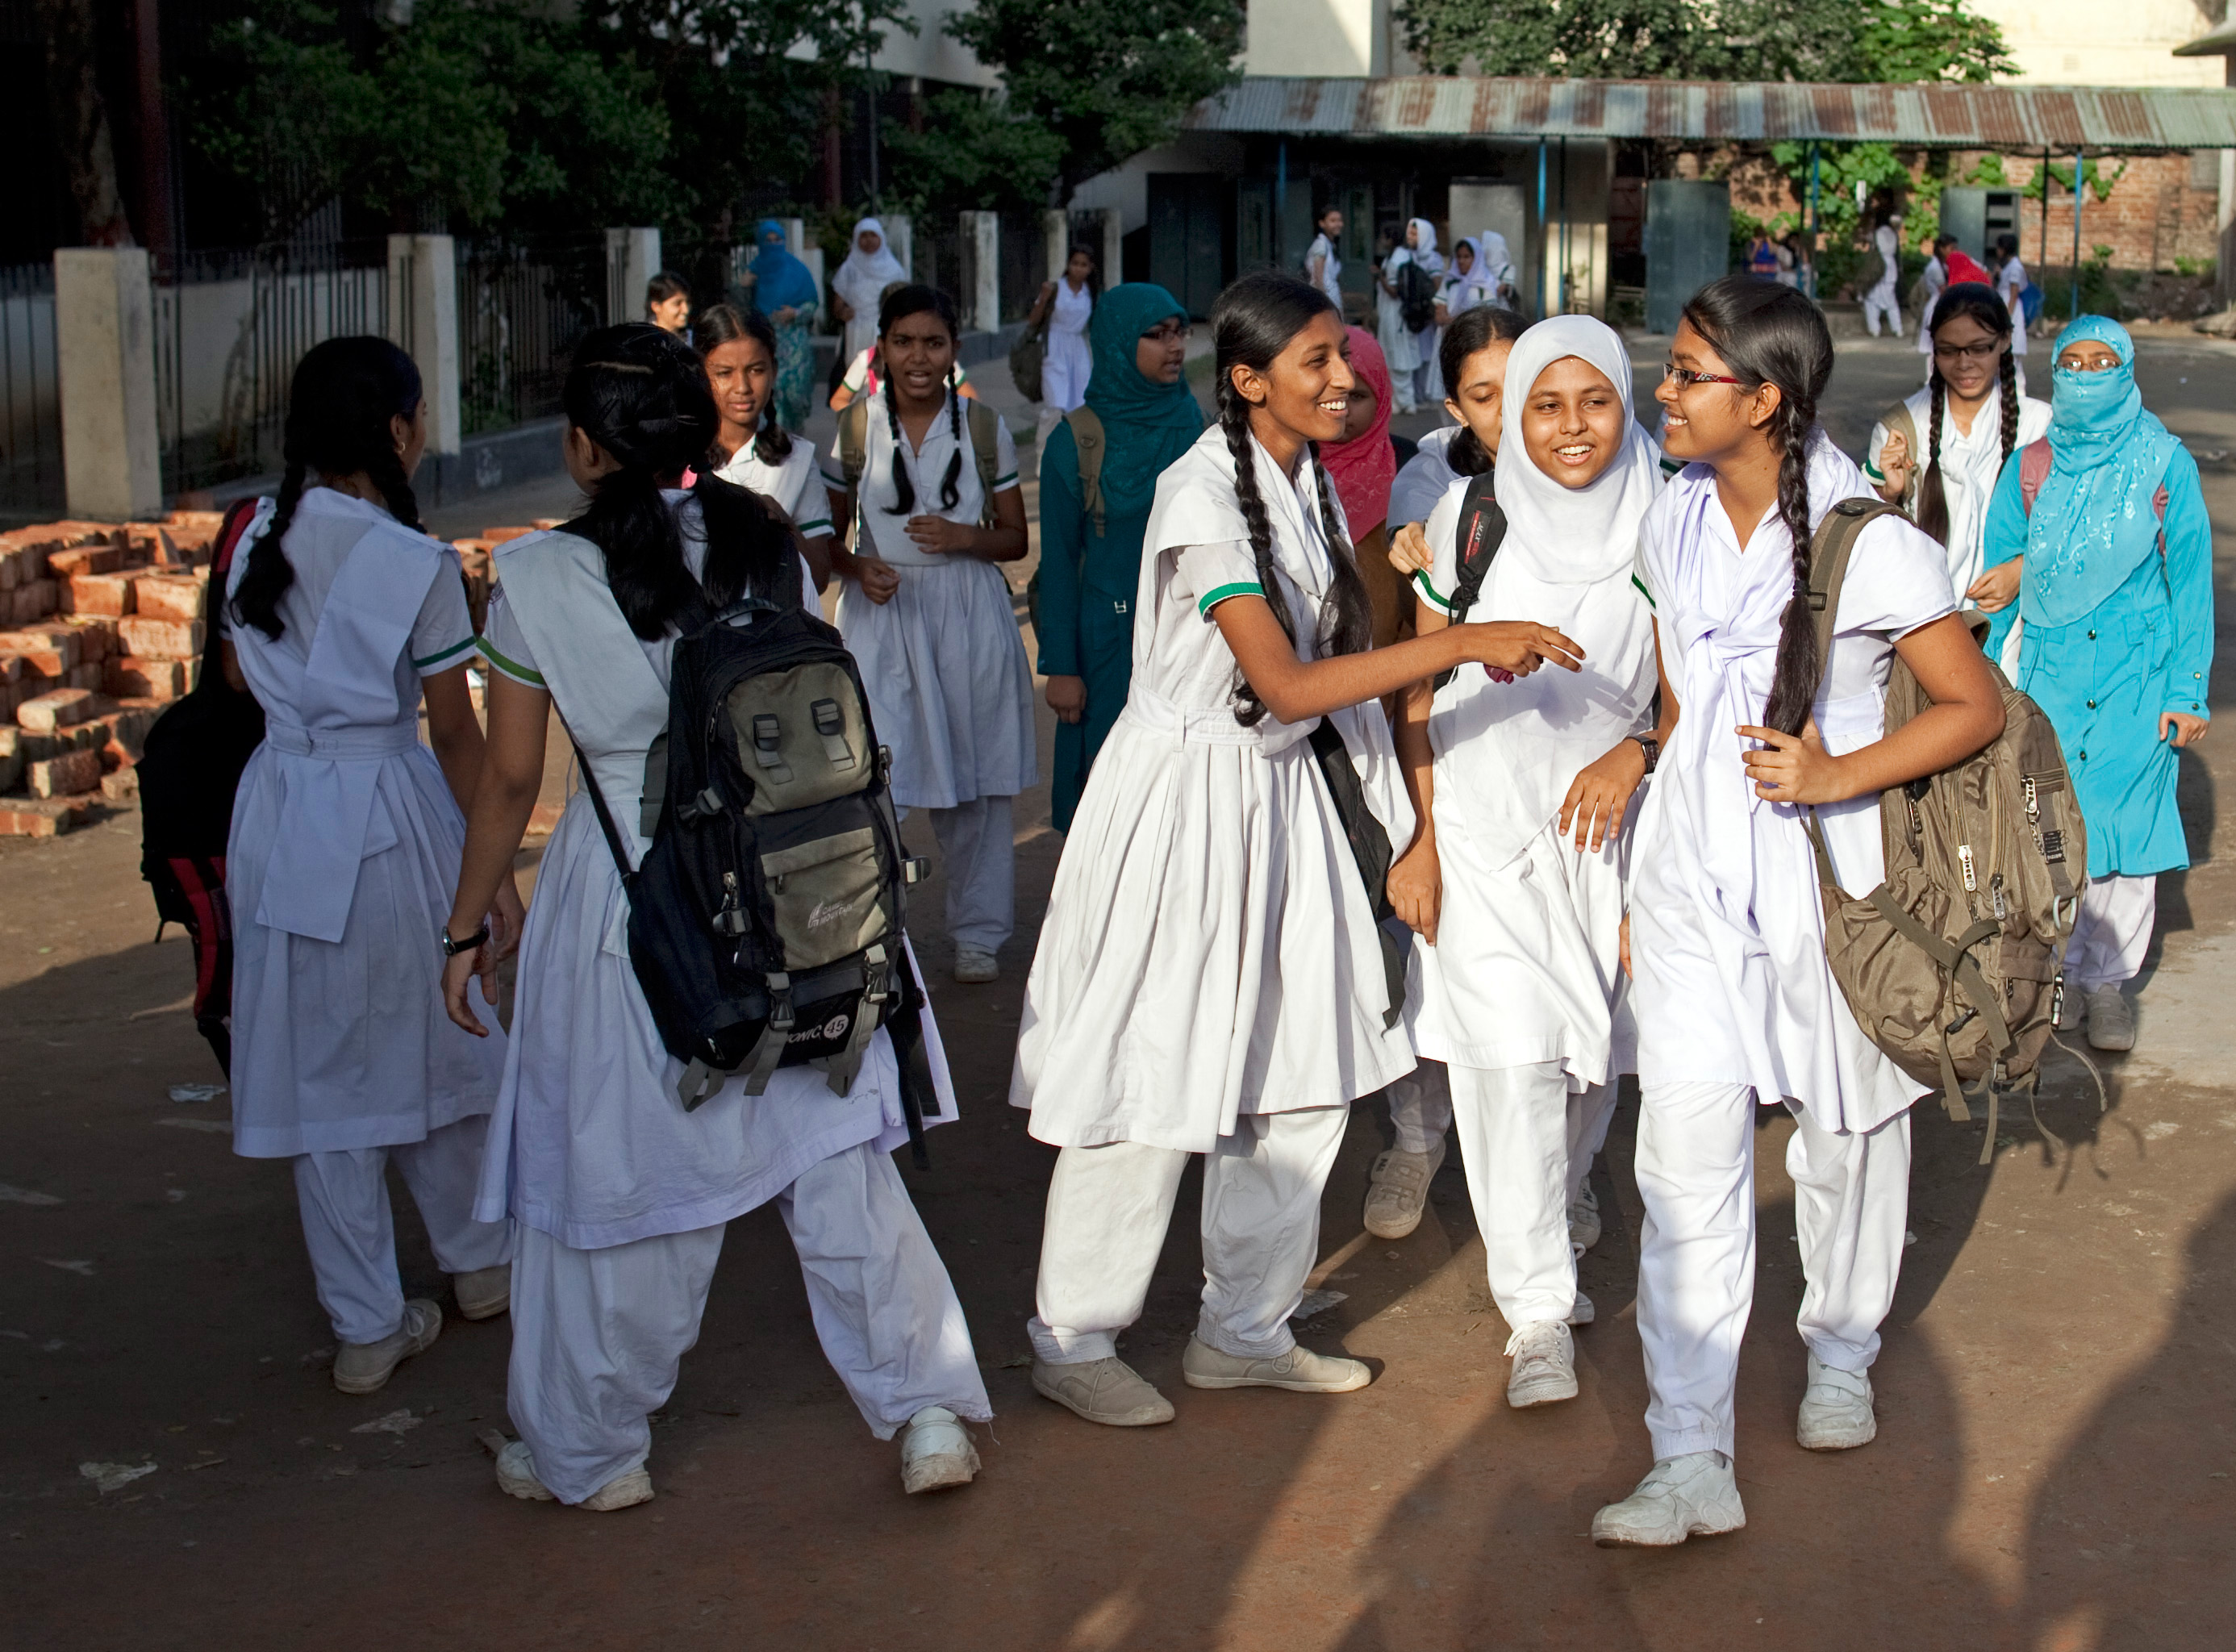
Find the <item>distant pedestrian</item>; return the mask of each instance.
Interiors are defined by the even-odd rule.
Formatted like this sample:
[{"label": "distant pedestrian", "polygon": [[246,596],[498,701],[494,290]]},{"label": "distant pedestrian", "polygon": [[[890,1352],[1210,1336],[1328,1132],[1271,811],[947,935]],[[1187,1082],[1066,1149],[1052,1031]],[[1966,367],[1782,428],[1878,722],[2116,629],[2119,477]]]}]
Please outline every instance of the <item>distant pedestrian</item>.
[{"label": "distant pedestrian", "polygon": [[1045,321],[1048,327],[1042,375],[1042,394],[1036,441],[1043,444],[1060,417],[1083,404],[1095,360],[1086,333],[1096,299],[1093,282],[1097,270],[1093,253],[1082,245],[1070,249],[1061,277],[1044,283],[1027,320],[1029,327]]},{"label": "distant pedestrian", "polygon": [[885,290],[906,283],[910,277],[891,248],[881,220],[865,216],[855,224],[846,257],[830,278],[836,318],[844,324],[839,358],[845,362],[873,346],[876,339],[878,306]]},{"label": "distant pedestrian", "polygon": [[1880,335],[1882,320],[1897,337],[1903,333],[1904,325],[1897,292],[1900,266],[1900,217],[1882,217],[1872,231],[1867,270],[1868,282],[1862,302],[1864,318],[1870,335],[1875,338]]},{"label": "distant pedestrian", "polygon": [[1340,282],[1342,266],[1338,250],[1345,220],[1343,212],[1334,205],[1325,206],[1315,220],[1316,234],[1305,254],[1305,275],[1307,281],[1323,292],[1341,314],[1344,311],[1344,295]]},{"label": "distant pedestrian", "polygon": [[779,421],[789,431],[804,431],[813,387],[812,324],[819,296],[814,277],[805,263],[790,252],[785,227],[775,219],[763,219],[754,231],[759,251],[746,274],[753,307],[771,322],[779,342],[775,402]]},{"label": "distant pedestrian", "polygon": [[691,316],[691,295],[687,283],[677,274],[662,271],[648,281],[645,318],[652,324],[677,335],[687,335]]},{"label": "distant pedestrian", "polygon": [[[1377,334],[1393,385],[1393,411],[1407,415],[1416,411],[1415,377],[1420,360],[1417,332],[1405,319],[1409,295],[1417,283],[1404,273],[1416,260],[1398,227],[1389,224],[1380,232],[1381,260],[1376,274]],[[1425,289],[1432,296],[1434,289],[1432,278]]]},{"label": "distant pedestrian", "polygon": [[1997,236],[1993,259],[1995,288],[2013,320],[2013,352],[2021,358],[2027,354],[2031,321],[2041,307],[2042,298],[2020,256],[2018,236],[2007,233]]}]

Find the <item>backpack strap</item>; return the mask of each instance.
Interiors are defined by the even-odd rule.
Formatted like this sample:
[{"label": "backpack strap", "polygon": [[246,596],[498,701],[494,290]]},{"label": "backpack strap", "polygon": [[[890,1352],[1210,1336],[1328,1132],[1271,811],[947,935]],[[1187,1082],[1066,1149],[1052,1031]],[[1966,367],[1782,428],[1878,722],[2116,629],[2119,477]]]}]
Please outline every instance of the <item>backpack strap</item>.
[{"label": "backpack strap", "polygon": [[837,417],[842,471],[847,490],[858,496],[859,481],[866,463],[866,432],[871,398],[867,394],[855,398]]},{"label": "backpack strap", "polygon": [[1825,516],[1813,536],[1806,588],[1807,600],[1814,618],[1820,665],[1820,684],[1830,677],[1832,641],[1835,632],[1839,599],[1855,546],[1864,529],[1878,517],[1903,515],[1900,506],[1875,497],[1857,497],[1839,501]]},{"label": "backpack strap", "polygon": [[1495,473],[1489,471],[1470,478],[1463,497],[1456,533],[1457,550],[1455,586],[1450,607],[1451,622],[1461,624],[1477,599],[1491,564],[1502,545],[1509,523],[1494,494]]},{"label": "backpack strap", "polygon": [[1083,504],[1090,515],[1097,537],[1102,536],[1106,530],[1106,511],[1099,481],[1107,438],[1100,418],[1083,405],[1065,413],[1065,422],[1070,426],[1077,452],[1077,466]]},{"label": "backpack strap", "polygon": [[990,527],[995,523],[994,492],[998,473],[998,414],[975,397],[964,398],[969,434],[982,490],[982,527]]}]

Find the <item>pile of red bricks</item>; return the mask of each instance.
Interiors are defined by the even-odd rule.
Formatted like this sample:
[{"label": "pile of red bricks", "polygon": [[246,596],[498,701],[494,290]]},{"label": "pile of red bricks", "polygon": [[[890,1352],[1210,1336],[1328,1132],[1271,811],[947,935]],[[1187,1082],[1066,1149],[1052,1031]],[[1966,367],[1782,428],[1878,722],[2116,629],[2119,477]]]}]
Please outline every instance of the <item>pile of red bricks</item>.
[{"label": "pile of red bricks", "polygon": [[97,801],[122,801],[137,793],[133,772],[148,729],[165,705],[190,690],[198,675],[205,634],[209,556],[221,519],[217,512],[181,511],[157,523],[54,523],[0,533],[0,835],[54,836],[86,822]]}]

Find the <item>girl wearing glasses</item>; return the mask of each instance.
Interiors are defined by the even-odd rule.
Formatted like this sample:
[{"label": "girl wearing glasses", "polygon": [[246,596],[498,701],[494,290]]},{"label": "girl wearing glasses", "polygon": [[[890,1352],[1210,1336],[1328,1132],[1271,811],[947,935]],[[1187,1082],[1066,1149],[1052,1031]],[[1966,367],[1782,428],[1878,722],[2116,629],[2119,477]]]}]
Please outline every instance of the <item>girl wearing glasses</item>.
[{"label": "girl wearing glasses", "polygon": [[2154,930],[2157,873],[2187,866],[2187,841],[2176,805],[2177,749],[2203,739],[2209,715],[2206,695],[2213,640],[2211,530],[2194,459],[2139,399],[2130,336],[2108,318],[2081,316],[2057,339],[2046,470],[2030,499],[2021,464],[2008,467],[1987,513],[1986,554],[1989,567],[1975,589],[1993,617],[1992,648],[2016,633],[2015,683],[2037,701],[2056,727],[2088,828],[2088,882],[2067,955],[2060,1029],[2086,1028],[2090,1043],[2108,1052],[2132,1049],[2135,1025],[2121,987],[2138,972]]},{"label": "girl wearing glasses", "polygon": [[2050,424],[2050,406],[2021,393],[2011,345],[2011,318],[2003,300],[1988,286],[1962,282],[1943,291],[1931,316],[1932,372],[1928,384],[1881,416],[1865,448],[1863,471],[1881,497],[1902,506],[1921,530],[1945,546],[1952,598],[1961,606],[1978,600],[1974,587],[1981,574],[1989,497],[2011,454],[2040,438]]},{"label": "girl wearing glasses", "polygon": [[[1860,1447],[1876,1435],[1870,1369],[1897,1277],[1905,1231],[1910,1103],[1924,1092],[1864,1037],[1828,970],[1818,877],[1802,810],[1813,806],[1844,888],[1868,890],[1881,879],[1878,793],[1976,753],[2003,728],[2001,689],[1955,609],[1942,548],[1899,517],[1867,525],[1841,594],[1828,660],[1821,660],[1805,590],[1813,532],[1836,503],[1867,492],[1864,478],[1815,424],[1835,358],[1822,313],[1796,290],[1736,276],[1709,285],[1687,306],[1662,386],[1666,451],[1686,465],[1645,514],[1635,576],[1654,614],[1661,668],[1661,756],[1633,842],[1626,960],[1633,974],[1641,1099],[1635,1173],[1645,1208],[1637,1295],[1654,1467],[1629,1497],[1599,1511],[1592,1530],[1601,1545],[1669,1545],[1746,1524],[1732,1466],[1739,1353],[1752,1302],[1755,1260],[1754,1107],[1783,1106],[1794,1121],[1787,1153],[1806,1288],[1799,1322],[1809,1363],[1796,1438],[1813,1451]],[[1881,738],[1884,684],[1898,652],[1933,703],[1894,735]]]}]

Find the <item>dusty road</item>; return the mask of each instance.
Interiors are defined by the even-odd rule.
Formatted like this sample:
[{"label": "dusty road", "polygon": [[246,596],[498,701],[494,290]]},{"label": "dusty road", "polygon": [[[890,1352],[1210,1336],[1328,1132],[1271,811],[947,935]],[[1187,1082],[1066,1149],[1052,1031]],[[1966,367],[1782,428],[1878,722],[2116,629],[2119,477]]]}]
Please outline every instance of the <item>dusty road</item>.
[{"label": "dusty road", "polygon": [[[1128,1649],[1956,1648],[2052,1652],[2236,1646],[2236,1302],[2235,894],[2215,797],[2236,756],[2224,731],[2183,763],[2194,870],[2166,879],[2135,1054],[2108,1064],[2109,1114],[2072,1063],[2055,1064],[2042,1117],[2062,1147],[2007,1119],[1993,1169],[1974,1168],[1981,1135],[1921,1103],[1910,1259],[1877,1376],[1883,1429],[1864,1451],[1818,1458],[1791,1443],[1803,1376],[1782,1118],[1761,1131],[1762,1278],[1743,1369],[1739,1466],[1751,1528],[1671,1553],[1600,1552],[1583,1536],[1591,1513],[1646,1467],[1642,1376],[1632,1310],[1637,1215],[1627,1104],[1597,1176],[1610,1234],[1584,1267],[1600,1322],[1578,1338],[1582,1396],[1550,1411],[1512,1413],[1457,1160],[1437,1181],[1430,1221],[1403,1244],[1356,1243],[1365,1175],[1384,1126],[1362,1106],[1325,1204],[1322,1248],[1346,1298],[1304,1333],[1374,1363],[1379,1380],[1351,1397],[1194,1392],[1178,1380],[1199,1267],[1192,1222],[1177,1222],[1129,1356],[1175,1399],[1179,1421],[1159,1431],[1095,1430],[1033,1396],[1023,1366],[1047,1150],[1002,1102],[1025,966],[1058,850],[1042,792],[1020,805],[1020,929],[996,986],[954,987],[940,939],[924,946],[966,1112],[909,1180],[969,1309],[998,1414],[977,1485],[942,1498],[904,1499],[892,1448],[871,1443],[818,1351],[790,1247],[770,1210],[734,1222],[701,1339],[654,1432],[655,1502],[613,1517],[513,1502],[496,1491],[477,1432],[503,1426],[506,1322],[460,1322],[375,1397],[337,1395],[284,1167],[232,1156],[223,1099],[179,1102],[168,1087],[217,1076],[184,1011],[189,954],[177,935],[155,946],[131,813],[58,842],[0,844],[0,1641],[19,1647],[640,1647]],[[2207,460],[2207,496],[2225,536],[2236,524],[2236,359],[2203,348],[2149,346],[2145,394]],[[1845,352],[1828,418],[1845,440],[1916,375],[1914,355],[1865,346]],[[407,1284],[438,1296],[444,1285],[400,1187],[396,1195]],[[154,1468],[102,1492],[82,1464]]]}]

